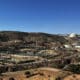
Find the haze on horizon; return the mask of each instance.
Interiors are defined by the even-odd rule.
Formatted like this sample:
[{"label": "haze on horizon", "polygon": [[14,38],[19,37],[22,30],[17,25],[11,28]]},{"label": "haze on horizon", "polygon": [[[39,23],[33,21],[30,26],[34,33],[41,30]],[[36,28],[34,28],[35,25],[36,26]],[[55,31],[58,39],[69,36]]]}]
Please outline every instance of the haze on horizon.
[{"label": "haze on horizon", "polygon": [[79,31],[80,29],[80,0],[0,0],[0,31],[6,31],[4,30],[15,31],[32,32],[38,32],[55,33],[62,33],[60,34],[67,33],[72,33],[72,32],[76,33],[80,33]]}]

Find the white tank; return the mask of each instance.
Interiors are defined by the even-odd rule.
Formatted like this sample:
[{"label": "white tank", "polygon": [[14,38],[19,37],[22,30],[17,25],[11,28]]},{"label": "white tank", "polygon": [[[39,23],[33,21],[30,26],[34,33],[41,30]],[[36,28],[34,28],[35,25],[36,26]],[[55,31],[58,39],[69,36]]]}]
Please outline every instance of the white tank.
[{"label": "white tank", "polygon": [[72,33],[68,36],[71,38],[76,37],[76,34],[74,33]]}]

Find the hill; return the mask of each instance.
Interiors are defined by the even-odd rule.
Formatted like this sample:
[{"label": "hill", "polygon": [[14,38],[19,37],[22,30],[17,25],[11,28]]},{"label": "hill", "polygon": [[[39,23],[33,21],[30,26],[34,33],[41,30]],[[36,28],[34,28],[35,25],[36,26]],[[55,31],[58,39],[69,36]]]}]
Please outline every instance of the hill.
[{"label": "hill", "polygon": [[11,31],[1,31],[0,34],[0,40],[1,42],[5,42],[13,40],[20,40],[29,42],[30,41],[34,41],[32,42],[38,41],[40,41],[43,42],[41,41],[45,42],[49,42],[53,41],[54,42],[58,42],[65,43],[66,41],[64,37],[62,36],[56,35],[45,33],[31,33],[25,32]]}]

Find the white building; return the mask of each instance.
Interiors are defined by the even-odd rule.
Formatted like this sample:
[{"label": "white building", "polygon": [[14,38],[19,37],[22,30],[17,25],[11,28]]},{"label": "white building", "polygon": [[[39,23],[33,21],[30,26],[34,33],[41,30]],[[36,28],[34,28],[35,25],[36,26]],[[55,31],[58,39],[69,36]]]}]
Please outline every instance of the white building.
[{"label": "white building", "polygon": [[68,36],[71,38],[77,37],[76,36],[76,34],[75,33],[72,33]]}]

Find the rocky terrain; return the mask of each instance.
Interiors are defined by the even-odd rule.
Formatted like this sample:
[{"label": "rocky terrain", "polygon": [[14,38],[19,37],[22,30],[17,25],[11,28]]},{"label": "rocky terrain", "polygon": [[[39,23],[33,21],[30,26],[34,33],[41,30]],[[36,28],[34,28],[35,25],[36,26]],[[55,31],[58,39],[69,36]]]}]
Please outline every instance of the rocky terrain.
[{"label": "rocky terrain", "polygon": [[[62,71],[67,71],[71,73],[71,75],[76,74],[74,75],[79,75],[80,73],[80,35],[78,34],[73,34],[75,33],[63,35],[57,34],[53,35],[55,34],[39,33],[31,33],[25,32],[9,31],[1,31],[0,34],[0,58],[1,56],[0,65],[1,63],[2,67],[0,67],[0,72],[2,72],[0,73],[8,71],[7,66],[10,70],[9,71],[13,72],[15,71],[31,69],[45,67],[60,69],[62,73]],[[7,58],[9,54],[9,56],[8,60],[2,60],[2,56],[5,57],[3,56],[7,55],[6,59]],[[59,76],[61,79],[59,79],[57,80],[62,80],[62,77],[61,75]],[[24,58],[24,56],[28,56],[28,58]],[[7,65],[5,68],[4,65],[5,65],[7,64]],[[68,80],[66,77],[65,80]],[[23,56],[20,56],[21,55]],[[4,71],[3,70],[4,68]]]}]

